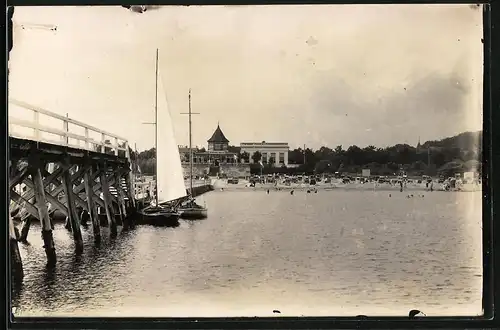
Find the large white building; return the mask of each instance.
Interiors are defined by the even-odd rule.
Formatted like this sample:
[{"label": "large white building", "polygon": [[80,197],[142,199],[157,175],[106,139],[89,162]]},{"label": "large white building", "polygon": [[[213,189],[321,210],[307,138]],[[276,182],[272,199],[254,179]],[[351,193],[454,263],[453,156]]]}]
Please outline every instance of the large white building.
[{"label": "large white building", "polygon": [[253,163],[252,155],[258,151],[262,154],[262,163],[268,163],[269,159],[273,158],[275,166],[288,165],[288,157],[289,147],[288,143],[283,143],[267,142],[264,141],[260,142],[246,142],[240,144],[241,152],[247,152],[250,156],[250,162]]}]

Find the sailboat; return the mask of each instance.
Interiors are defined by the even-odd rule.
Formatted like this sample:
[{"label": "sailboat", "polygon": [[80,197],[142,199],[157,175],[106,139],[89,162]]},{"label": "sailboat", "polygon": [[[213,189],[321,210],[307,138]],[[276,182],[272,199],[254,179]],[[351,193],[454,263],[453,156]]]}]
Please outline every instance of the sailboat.
[{"label": "sailboat", "polygon": [[139,222],[146,224],[174,226],[180,225],[178,221],[180,214],[177,209],[182,199],[187,196],[179,152],[175,137],[171,116],[169,110],[158,111],[158,48],[156,54],[156,70],[155,123],[156,173],[154,199],[149,206],[142,209],[138,212],[140,216]]},{"label": "sailboat", "polygon": [[193,189],[193,161],[192,138],[192,127],[191,114],[192,116],[191,107],[191,90],[189,90],[189,97],[188,95],[189,103],[189,113],[188,111],[189,119],[189,139],[190,161],[190,186],[189,195],[187,199],[180,205],[179,210],[181,214],[181,218],[186,219],[202,219],[207,217],[207,210],[206,206],[202,206],[198,205],[192,195]]}]

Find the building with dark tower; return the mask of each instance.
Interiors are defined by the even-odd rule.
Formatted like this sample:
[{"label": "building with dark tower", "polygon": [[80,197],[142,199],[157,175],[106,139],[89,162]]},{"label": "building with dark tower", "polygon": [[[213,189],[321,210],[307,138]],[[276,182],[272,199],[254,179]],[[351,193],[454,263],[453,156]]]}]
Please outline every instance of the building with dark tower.
[{"label": "building with dark tower", "polygon": [[[229,140],[226,138],[219,125],[218,125],[214,132],[208,141],[208,147],[206,151],[204,151],[197,149],[193,150],[193,164],[209,164],[218,166],[220,164],[231,164],[238,163],[237,153],[227,151],[229,148]],[[180,146],[179,149],[183,162],[189,162],[189,148]]]},{"label": "building with dark tower", "polygon": [[221,129],[220,128],[219,123],[216,129],[211,137],[207,142],[208,142],[208,151],[224,152],[228,152],[229,141],[225,136]]}]

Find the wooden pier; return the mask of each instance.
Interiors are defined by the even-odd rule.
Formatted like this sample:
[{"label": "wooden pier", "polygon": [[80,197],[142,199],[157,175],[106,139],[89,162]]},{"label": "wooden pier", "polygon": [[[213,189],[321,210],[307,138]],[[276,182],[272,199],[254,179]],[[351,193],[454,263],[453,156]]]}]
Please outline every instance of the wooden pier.
[{"label": "wooden pier", "polygon": [[[135,208],[134,182],[131,173],[128,140],[83,123],[16,100],[9,100],[10,103],[32,112],[32,120],[16,118],[16,111],[9,110],[9,175],[10,209],[9,224],[11,265],[14,276],[22,276],[22,264],[17,242],[26,240],[32,219],[38,219],[42,228],[42,236],[48,265],[56,265],[56,247],[52,233],[53,227],[51,214],[58,211],[66,216],[67,226],[72,232],[77,253],[84,251],[80,225],[91,221],[95,241],[100,242],[101,234],[98,207],[104,210],[111,235],[116,235],[119,224],[124,230],[134,225],[130,214]],[[12,218],[21,208],[28,213],[22,217],[22,229],[20,235],[16,230]],[[39,119],[44,116],[60,122],[60,128],[44,126]],[[16,128],[32,129],[32,136],[16,132]],[[76,134],[68,125],[79,127],[85,134]],[[91,133],[98,134],[100,139],[91,138]],[[49,140],[48,135],[57,137]]]}]

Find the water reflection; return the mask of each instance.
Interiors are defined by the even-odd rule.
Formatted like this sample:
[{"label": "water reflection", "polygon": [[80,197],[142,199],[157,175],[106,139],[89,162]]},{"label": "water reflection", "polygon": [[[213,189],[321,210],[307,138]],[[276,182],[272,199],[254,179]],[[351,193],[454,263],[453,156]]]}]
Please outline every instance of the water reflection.
[{"label": "water reflection", "polygon": [[[45,256],[38,226],[33,224],[29,238],[31,245],[20,245],[25,268],[25,278],[22,285],[13,289],[13,304],[21,315],[31,314],[109,316],[186,316],[267,315],[277,308],[285,315],[373,315],[386,313],[405,315],[412,309],[432,310],[433,315],[480,312],[481,268],[481,230],[476,220],[461,211],[469,199],[482,197],[469,194],[436,193],[433,199],[408,200],[395,194],[389,200],[385,194],[330,191],[311,195],[296,193],[293,197],[284,192],[269,194],[253,192],[211,193],[206,196],[210,211],[208,219],[196,221],[181,221],[178,228],[143,226],[120,232],[116,238],[109,237],[109,228],[102,228],[102,241],[95,245],[91,229],[81,230],[85,249],[79,257],[75,255],[72,235],[57,223],[54,234],[59,262],[53,270],[45,269]],[[462,209],[453,208],[457,200],[461,201]],[[480,217],[482,210],[476,210],[476,216]]]}]

